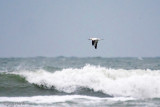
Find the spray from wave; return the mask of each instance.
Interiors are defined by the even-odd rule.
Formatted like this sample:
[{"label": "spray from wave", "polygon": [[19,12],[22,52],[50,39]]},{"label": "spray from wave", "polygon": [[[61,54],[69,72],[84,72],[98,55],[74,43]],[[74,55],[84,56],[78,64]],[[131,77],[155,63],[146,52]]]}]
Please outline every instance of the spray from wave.
[{"label": "spray from wave", "polygon": [[144,70],[138,69],[134,70],[114,69],[109,69],[104,67],[87,65],[79,69],[75,69],[71,68],[61,70],[61,71],[50,72],[40,69],[42,70],[32,71],[26,71],[14,72],[14,74],[19,75],[23,77],[30,83],[45,87],[45,88],[50,89],[54,87],[56,90],[61,91],[68,93],[71,93],[76,91],[80,88],[88,88],[94,90],[95,92],[100,91],[106,94],[108,94],[115,97],[125,97],[146,98],[160,98],[160,71],[158,70]]}]

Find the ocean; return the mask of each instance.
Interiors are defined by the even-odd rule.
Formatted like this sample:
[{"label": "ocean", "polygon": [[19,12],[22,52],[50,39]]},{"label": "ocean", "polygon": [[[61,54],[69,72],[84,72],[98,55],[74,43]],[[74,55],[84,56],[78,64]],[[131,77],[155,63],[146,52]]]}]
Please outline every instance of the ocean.
[{"label": "ocean", "polygon": [[65,57],[61,56],[59,57],[40,57],[18,58],[0,58],[0,107],[160,107],[160,58],[158,57],[143,58],[139,57],[114,58],[94,57]]}]

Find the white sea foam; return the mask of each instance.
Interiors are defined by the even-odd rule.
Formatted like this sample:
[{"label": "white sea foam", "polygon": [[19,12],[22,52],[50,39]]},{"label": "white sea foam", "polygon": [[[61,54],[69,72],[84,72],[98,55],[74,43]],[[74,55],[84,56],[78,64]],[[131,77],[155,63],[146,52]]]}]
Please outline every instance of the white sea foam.
[{"label": "white sea foam", "polygon": [[95,91],[101,91],[104,93],[118,97],[125,97],[130,96],[128,97],[143,98],[160,98],[160,70],[144,70],[138,69],[134,70],[114,69],[109,69],[104,67],[87,65],[82,68],[78,69],[71,69],[73,68],[64,69],[60,71],[53,72],[49,72],[44,70],[32,71],[24,71],[16,72],[16,74],[23,76],[29,83],[33,83],[39,85],[39,86],[43,85],[47,88],[55,87],[57,90],[62,91],[69,93],[76,91],[77,88],[82,87],[93,89]]},{"label": "white sea foam", "polygon": [[44,104],[49,104],[60,103],[64,103],[68,101],[74,102],[77,103],[98,103],[107,101],[111,102],[109,101],[122,101],[135,100],[132,98],[125,98],[121,97],[113,98],[103,98],[95,97],[80,95],[65,95],[63,96],[40,96],[24,97],[0,97],[0,102],[10,102],[23,103],[21,102],[29,103]]}]

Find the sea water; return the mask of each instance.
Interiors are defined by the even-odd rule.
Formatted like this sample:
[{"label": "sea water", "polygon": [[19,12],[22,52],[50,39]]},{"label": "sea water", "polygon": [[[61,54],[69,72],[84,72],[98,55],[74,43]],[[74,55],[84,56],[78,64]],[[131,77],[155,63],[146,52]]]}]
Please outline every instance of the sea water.
[{"label": "sea water", "polygon": [[114,58],[92,57],[86,57],[82,58],[76,57],[55,57],[51,58],[47,57],[34,57],[30,58],[0,58],[0,107],[92,107],[136,107],[159,107],[160,103],[160,58]]}]

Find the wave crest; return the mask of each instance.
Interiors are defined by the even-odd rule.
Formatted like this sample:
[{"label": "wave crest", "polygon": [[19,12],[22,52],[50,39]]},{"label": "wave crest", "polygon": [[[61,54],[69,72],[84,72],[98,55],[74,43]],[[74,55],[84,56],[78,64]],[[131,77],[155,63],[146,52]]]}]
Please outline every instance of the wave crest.
[{"label": "wave crest", "polygon": [[16,72],[16,75],[17,74],[24,77],[29,83],[35,84],[39,86],[44,86],[44,87],[49,89],[53,88],[53,87],[59,91],[61,91],[69,93],[75,92],[79,87],[88,88],[94,90],[95,92],[100,91],[106,94],[108,94],[114,96],[127,96],[139,98],[151,98],[160,97],[160,71],[158,70],[144,70],[138,69],[134,70],[114,69],[110,69],[103,67],[97,66],[87,65],[79,69],[75,68],[69,68],[54,72],[50,72],[40,69],[42,70],[32,71],[26,71]]}]

